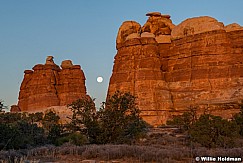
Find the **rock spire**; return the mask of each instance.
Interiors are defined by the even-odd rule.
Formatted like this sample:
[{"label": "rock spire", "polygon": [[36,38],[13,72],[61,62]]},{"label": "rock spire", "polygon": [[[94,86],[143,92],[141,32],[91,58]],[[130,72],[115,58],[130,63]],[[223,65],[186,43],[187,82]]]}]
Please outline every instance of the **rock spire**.
[{"label": "rock spire", "polygon": [[55,106],[65,106],[80,98],[85,97],[89,97],[86,92],[85,81],[85,77],[83,71],[79,65],[73,65],[71,60],[66,60],[61,63],[61,68],[55,64],[52,56],[48,56],[45,64],[38,64],[33,67],[32,70],[24,70],[24,78],[21,85],[19,94],[18,109],[14,108],[13,110],[30,112],[33,111],[39,111],[48,107]]},{"label": "rock spire", "polygon": [[232,24],[227,26],[213,18],[206,16],[187,19],[178,25],[174,25],[171,20],[169,15],[163,15],[157,12],[145,14],[150,17],[143,26],[134,21],[127,21],[123,23],[119,29],[116,42],[117,52],[114,63],[113,70],[109,85],[108,96],[112,95],[117,90],[125,92],[130,92],[137,97],[137,104],[141,112],[143,118],[149,123],[156,126],[165,123],[167,119],[174,115],[181,114],[191,106],[197,107],[197,112],[201,114],[205,112],[229,118],[240,109],[233,109],[239,101],[243,99],[243,28],[237,24]]}]

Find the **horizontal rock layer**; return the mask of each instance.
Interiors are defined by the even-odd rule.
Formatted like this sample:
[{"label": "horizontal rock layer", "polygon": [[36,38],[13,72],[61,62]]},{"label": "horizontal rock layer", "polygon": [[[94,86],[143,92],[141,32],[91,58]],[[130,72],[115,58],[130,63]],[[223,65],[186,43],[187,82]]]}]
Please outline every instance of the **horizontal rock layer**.
[{"label": "horizontal rock layer", "polygon": [[[72,65],[72,62],[69,60],[62,62],[62,69],[53,62],[53,57],[49,56],[45,65],[39,64],[34,66],[32,70],[26,70],[23,81],[20,88],[18,106],[20,111],[26,111],[28,112],[50,107],[53,106],[64,106],[71,103],[79,98],[86,97],[85,76],[79,65]],[[14,110],[19,110],[15,108]]]},{"label": "horizontal rock layer", "polygon": [[[127,37],[123,35],[124,39],[117,41],[117,54],[116,54],[108,91],[108,96],[113,94],[117,90],[125,92],[130,92],[137,97],[137,104],[141,112],[142,117],[149,123],[153,125],[158,125],[166,122],[166,120],[174,115],[180,114],[187,110],[191,106],[197,106],[199,114],[207,112],[229,118],[235,113],[240,110],[236,108],[236,103],[243,99],[243,31],[238,25],[232,25],[224,27],[223,23],[218,22],[217,20],[209,17],[201,17],[184,21],[179,25],[174,27],[168,17],[161,19],[159,13],[149,14],[149,21],[141,28],[142,32],[152,32],[153,36],[146,33],[147,37]],[[165,28],[169,28],[168,33],[159,36],[161,38],[167,37],[168,41],[158,41],[158,33]],[[118,34],[122,34],[124,29],[122,24],[119,30]],[[209,24],[207,28],[203,28],[205,24]],[[137,30],[140,25],[136,24]],[[200,24],[196,22],[203,20]],[[135,30],[136,34],[139,31]]]}]

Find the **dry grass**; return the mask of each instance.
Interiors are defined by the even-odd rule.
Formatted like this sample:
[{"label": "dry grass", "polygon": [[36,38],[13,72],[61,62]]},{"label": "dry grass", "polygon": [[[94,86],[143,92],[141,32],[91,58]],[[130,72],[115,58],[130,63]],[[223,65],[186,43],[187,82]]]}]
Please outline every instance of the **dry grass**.
[{"label": "dry grass", "polygon": [[21,150],[16,151],[12,151],[11,154],[8,152],[3,152],[5,151],[0,152],[0,160],[4,161],[8,160],[12,160],[14,162],[20,162],[25,160],[38,159],[43,161],[43,159],[47,160],[47,157],[51,161],[59,160],[62,156],[74,156],[78,159],[82,160],[83,159],[92,159],[109,161],[110,160],[122,160],[126,159],[131,160],[137,160],[140,162],[161,162],[165,160],[184,160],[182,159],[190,157],[190,152],[187,150],[183,150],[179,148],[178,149],[174,148],[172,153],[169,149],[162,148],[145,146],[140,146],[134,145],[136,146],[126,145],[92,145],[82,146],[64,145],[66,146],[56,147],[51,146],[41,147],[30,150],[26,153]]},{"label": "dry grass", "polygon": [[29,151],[24,150],[10,151],[0,151],[0,162],[3,163],[8,162],[19,163],[23,163],[27,160],[41,160],[42,162],[49,161],[55,161],[62,160],[68,157],[75,161],[80,160],[89,159],[109,161],[112,160],[133,160],[137,162],[189,162],[193,158],[197,156],[224,156],[239,157],[243,157],[243,148],[221,149],[208,149],[201,147],[194,149],[187,147],[183,147],[161,146],[149,146],[127,145],[95,145],[75,146],[68,144],[60,147],[48,146],[41,147],[29,150]]}]

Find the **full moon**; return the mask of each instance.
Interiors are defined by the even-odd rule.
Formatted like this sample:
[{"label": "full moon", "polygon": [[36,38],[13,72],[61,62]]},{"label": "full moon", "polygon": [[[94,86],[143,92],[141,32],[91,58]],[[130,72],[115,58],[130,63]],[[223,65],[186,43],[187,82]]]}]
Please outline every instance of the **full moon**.
[{"label": "full moon", "polygon": [[97,77],[97,82],[99,83],[103,82],[103,78],[101,77]]}]

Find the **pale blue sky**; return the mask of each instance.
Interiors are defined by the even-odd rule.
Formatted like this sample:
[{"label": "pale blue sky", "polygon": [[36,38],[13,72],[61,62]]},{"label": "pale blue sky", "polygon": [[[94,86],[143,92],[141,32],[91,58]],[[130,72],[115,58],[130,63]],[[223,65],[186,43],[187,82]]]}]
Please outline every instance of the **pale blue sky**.
[{"label": "pale blue sky", "polygon": [[[71,59],[73,63],[81,65],[86,77],[86,85],[88,94],[97,99],[97,104],[105,100],[106,94],[116,52],[115,45],[116,35],[119,27],[123,21],[130,20],[134,20],[138,22],[142,25],[146,22],[147,18],[145,15],[147,12],[158,11],[164,14],[170,14],[174,24],[178,24],[187,18],[199,16],[212,16],[227,25],[234,22],[243,25],[243,0],[151,0],[124,0],[120,1],[116,0],[0,0],[0,75],[0,99],[4,100],[6,105],[10,106],[17,103],[19,88],[24,74],[24,70],[31,69],[35,65],[39,63],[44,63],[46,56],[53,55],[55,63],[60,65],[61,61],[67,59]],[[96,81],[97,76],[104,76],[104,83],[98,83]]]}]

